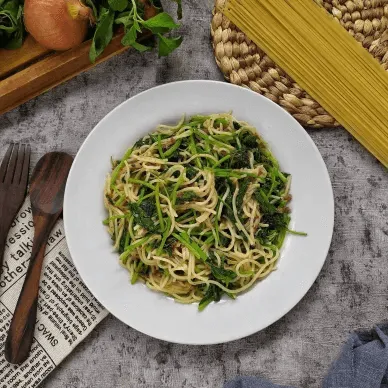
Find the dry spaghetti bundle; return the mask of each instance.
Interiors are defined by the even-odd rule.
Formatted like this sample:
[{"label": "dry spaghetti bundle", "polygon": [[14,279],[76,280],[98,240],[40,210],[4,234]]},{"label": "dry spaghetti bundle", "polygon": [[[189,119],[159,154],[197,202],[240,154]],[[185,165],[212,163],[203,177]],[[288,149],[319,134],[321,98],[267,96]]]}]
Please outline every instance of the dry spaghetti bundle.
[{"label": "dry spaghetti bundle", "polygon": [[229,0],[223,10],[225,15],[287,72],[373,154],[388,168],[388,126],[387,122],[388,102],[388,76],[376,60],[321,7],[311,0]]}]

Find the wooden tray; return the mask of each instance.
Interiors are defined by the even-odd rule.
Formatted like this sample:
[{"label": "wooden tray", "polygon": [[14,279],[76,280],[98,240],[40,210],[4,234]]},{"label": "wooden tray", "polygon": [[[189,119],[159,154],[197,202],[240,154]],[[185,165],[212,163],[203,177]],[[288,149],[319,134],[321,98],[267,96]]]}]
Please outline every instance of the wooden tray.
[{"label": "wooden tray", "polygon": [[37,96],[105,60],[128,49],[129,48],[121,45],[122,34],[117,34],[109,45],[93,65],[90,61],[89,56],[90,40],[85,42],[73,49],[63,52],[55,52],[45,49],[35,42],[31,36],[28,35],[21,49],[11,50],[0,49],[0,114],[4,113]]}]

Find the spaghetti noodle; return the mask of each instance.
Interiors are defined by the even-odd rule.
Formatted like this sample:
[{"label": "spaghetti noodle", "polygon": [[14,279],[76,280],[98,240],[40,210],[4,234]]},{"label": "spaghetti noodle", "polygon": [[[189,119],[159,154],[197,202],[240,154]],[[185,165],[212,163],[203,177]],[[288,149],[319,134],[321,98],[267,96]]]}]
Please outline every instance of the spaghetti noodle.
[{"label": "spaghetti noodle", "polygon": [[156,131],[144,137],[128,150],[121,161],[112,161],[113,172],[107,177],[104,193],[104,203],[109,215],[104,222],[120,255],[120,263],[129,271],[132,283],[141,280],[150,288],[168,295],[183,303],[199,302],[199,310],[205,308],[210,302],[220,300],[222,294],[226,294],[233,298],[253,285],[256,281],[265,277],[274,270],[290,219],[287,205],[290,199],[290,176],[280,171],[278,163],[254,128],[247,123],[238,121],[230,114],[215,114],[208,116],[195,116],[186,122],[183,118],[176,126],[159,125]]},{"label": "spaghetti noodle", "polygon": [[373,154],[387,167],[388,163],[388,130],[386,122],[386,113],[388,109],[388,75],[375,59],[320,6],[311,0],[228,0],[223,10],[224,14],[251,39],[258,45],[280,66],[285,70],[315,99],[330,113]]}]

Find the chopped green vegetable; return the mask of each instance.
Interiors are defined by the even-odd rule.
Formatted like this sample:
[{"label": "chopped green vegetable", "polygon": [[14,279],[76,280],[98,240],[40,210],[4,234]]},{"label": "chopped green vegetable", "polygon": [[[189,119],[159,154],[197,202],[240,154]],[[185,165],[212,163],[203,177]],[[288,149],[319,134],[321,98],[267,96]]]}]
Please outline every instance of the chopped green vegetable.
[{"label": "chopped green vegetable", "polygon": [[236,206],[239,212],[239,215],[244,213],[243,212],[242,208],[243,206],[243,200],[246,193],[248,189],[249,185],[249,179],[247,178],[243,178],[245,179],[241,179],[239,183],[239,191],[236,198]]},{"label": "chopped green vegetable", "polygon": [[196,200],[200,198],[195,192],[191,191],[185,191],[182,195],[178,196],[176,200],[176,204],[182,204],[188,202],[190,202]]},{"label": "chopped green vegetable", "polygon": [[226,119],[221,118],[217,118],[214,122],[214,126],[217,128],[221,126],[221,124],[225,127],[229,125],[229,121]]},{"label": "chopped green vegetable", "polygon": [[[171,237],[169,237],[170,227],[171,227],[171,223],[170,219],[167,219],[166,226],[166,227],[163,233],[161,242],[157,251],[157,255],[161,255],[163,250],[169,252],[170,246],[168,241],[173,238]],[[172,248],[171,246],[171,250],[170,257],[172,254]]]},{"label": "chopped green vegetable", "polygon": [[216,279],[226,283],[228,283],[236,279],[237,275],[236,273],[231,270],[227,270],[223,268],[212,265],[211,268],[211,270],[213,275]]},{"label": "chopped green vegetable", "polygon": [[168,256],[172,256],[172,253],[174,245],[176,244],[178,240],[172,236],[170,236],[166,241],[166,243],[164,245],[164,250],[170,255]]},{"label": "chopped green vegetable", "polygon": [[162,230],[164,230],[164,223],[163,216],[160,203],[159,190],[159,184],[156,185],[155,195],[156,207],[159,220],[160,228]]},{"label": "chopped green vegetable", "polygon": [[178,139],[173,145],[173,146],[169,148],[165,153],[164,151],[164,157],[168,159],[168,158],[172,156],[177,149],[178,149],[180,145],[182,140],[180,139]]},{"label": "chopped green vegetable", "polygon": [[127,234],[125,233],[123,233],[121,238],[120,241],[119,248],[118,250],[120,254],[124,252],[126,243],[127,241]]},{"label": "chopped green vegetable", "polygon": [[255,197],[261,208],[264,214],[274,214],[276,211],[276,207],[272,204],[269,201],[267,197],[263,192],[263,191],[259,189],[260,190],[256,190],[255,195]]},{"label": "chopped green vegetable", "polygon": [[196,257],[205,261],[207,260],[207,256],[205,252],[191,239],[190,238],[186,232],[184,232],[179,235],[176,233],[171,234],[179,241],[189,249]]},{"label": "chopped green vegetable", "polygon": [[139,277],[139,275],[146,275],[150,268],[150,267],[141,261],[139,261],[133,273],[131,280],[131,284],[135,284]]},{"label": "chopped green vegetable", "polygon": [[200,302],[199,303],[198,309],[199,311],[203,311],[211,302],[219,302],[223,293],[222,289],[213,284],[210,284],[204,296]]},{"label": "chopped green vegetable", "polygon": [[160,227],[156,225],[153,219],[157,214],[157,207],[155,203],[148,198],[139,205],[136,203],[129,203],[128,207],[132,214],[135,222],[150,232],[156,232],[160,231]]},{"label": "chopped green vegetable", "polygon": [[233,169],[237,169],[250,168],[250,164],[249,153],[248,149],[244,146],[240,150],[236,150],[231,156],[230,163],[230,167]]},{"label": "chopped green vegetable", "polygon": [[115,168],[112,173],[111,178],[111,185],[113,185],[116,181],[119,174],[121,170],[124,166],[125,165],[125,161],[131,156],[133,149],[134,148],[129,148],[126,152],[123,157],[119,163]]},{"label": "chopped green vegetable", "polygon": [[197,175],[197,171],[195,167],[189,166],[188,168],[187,166],[186,173],[186,177],[191,180],[192,179]]},{"label": "chopped green vegetable", "polygon": [[236,121],[233,121],[233,126],[235,130],[239,130],[241,128],[241,124]]}]

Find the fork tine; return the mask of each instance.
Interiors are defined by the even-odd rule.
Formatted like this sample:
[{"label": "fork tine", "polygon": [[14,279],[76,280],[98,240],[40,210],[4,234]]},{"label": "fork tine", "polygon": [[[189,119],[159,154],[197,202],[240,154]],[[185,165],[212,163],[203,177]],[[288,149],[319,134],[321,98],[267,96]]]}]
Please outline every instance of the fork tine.
[{"label": "fork tine", "polygon": [[11,183],[13,179],[15,170],[16,163],[18,156],[20,146],[19,143],[14,144],[14,145],[8,166],[8,168],[4,179],[4,183]]},{"label": "fork tine", "polygon": [[2,163],[0,169],[0,183],[4,181],[5,176],[9,162],[10,157],[15,144],[11,143],[5,155]]},{"label": "fork tine", "polygon": [[26,145],[22,144],[19,147],[16,164],[15,171],[13,179],[13,183],[18,184],[19,184],[20,181],[22,168],[24,164],[25,153],[26,149]]},{"label": "fork tine", "polygon": [[30,156],[31,150],[29,143],[28,145],[25,145],[24,159],[23,162],[20,180],[20,184],[23,185],[27,185],[28,178],[29,174]]}]

